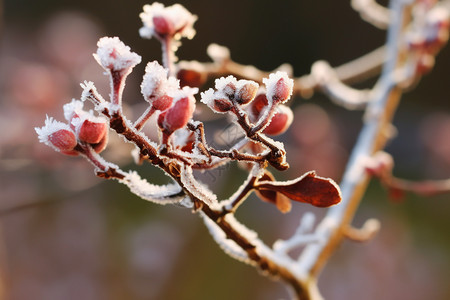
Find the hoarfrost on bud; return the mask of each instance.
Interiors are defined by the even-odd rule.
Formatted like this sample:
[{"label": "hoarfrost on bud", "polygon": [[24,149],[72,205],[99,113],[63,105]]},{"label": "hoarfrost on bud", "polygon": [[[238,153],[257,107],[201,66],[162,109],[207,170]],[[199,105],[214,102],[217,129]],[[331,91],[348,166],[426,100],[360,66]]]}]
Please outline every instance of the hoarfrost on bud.
[{"label": "hoarfrost on bud", "polygon": [[292,96],[294,81],[288,77],[287,73],[280,71],[278,71],[269,75],[269,78],[263,78],[263,82],[266,86],[267,93],[266,94],[269,101],[279,103],[284,103],[290,98],[291,94]]},{"label": "hoarfrost on bud", "polygon": [[[153,61],[148,63],[145,69],[145,74],[142,81],[141,86],[141,92],[144,97],[144,99],[152,104],[156,104],[154,101],[164,96],[172,96],[179,88],[179,82],[176,78],[171,76],[167,78],[168,70],[161,66],[157,61]],[[163,110],[167,109],[169,107],[155,107],[156,109]]]},{"label": "hoarfrost on bud", "polygon": [[69,122],[71,122],[74,117],[78,115],[79,112],[83,110],[84,103],[82,101],[74,99],[73,98],[71,102],[66,104],[63,106],[64,114],[65,119]]},{"label": "hoarfrost on bud", "polygon": [[90,144],[95,144],[100,143],[107,133],[108,127],[108,121],[105,117],[99,116],[100,117],[94,116],[92,112],[82,111],[82,110],[78,112],[76,117],[71,120],[71,124],[74,126],[77,137],[79,140]]},{"label": "hoarfrost on bud", "polygon": [[132,68],[141,62],[141,56],[131,51],[129,47],[124,44],[118,37],[104,37],[99,40],[97,44],[98,48],[94,56],[97,61],[104,69],[114,71],[126,71],[130,72]]},{"label": "hoarfrost on bud", "polygon": [[45,125],[42,128],[36,127],[35,130],[38,135],[39,141],[51,147],[55,150],[59,152],[63,151],[69,151],[74,149],[77,144],[77,141],[74,133],[68,124],[57,121],[52,118],[47,116],[45,121]]},{"label": "hoarfrost on bud", "polygon": [[149,39],[153,37],[162,38],[167,35],[169,35],[179,40],[181,37],[185,37],[189,39],[192,39],[196,33],[193,27],[194,22],[197,20],[197,16],[190,13],[186,8],[179,4],[175,4],[167,7],[160,3],[156,2],[150,5],[144,5],[143,9],[144,11],[139,15],[144,25],[139,31],[142,38],[147,38]]},{"label": "hoarfrost on bud", "polygon": [[192,118],[195,107],[195,99],[193,95],[197,93],[199,89],[195,88],[184,87],[182,90],[177,91],[174,95],[173,102],[171,107],[165,111],[161,125],[165,129],[167,133],[171,134],[176,130],[185,127],[190,119]]}]

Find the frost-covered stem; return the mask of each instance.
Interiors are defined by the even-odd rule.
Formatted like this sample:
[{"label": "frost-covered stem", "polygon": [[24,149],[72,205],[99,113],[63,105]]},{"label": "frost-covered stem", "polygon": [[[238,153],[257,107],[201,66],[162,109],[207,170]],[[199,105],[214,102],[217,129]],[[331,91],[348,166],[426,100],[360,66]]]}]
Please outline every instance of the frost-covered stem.
[{"label": "frost-covered stem", "polygon": [[286,151],[284,150],[283,145],[274,141],[268,137],[263,134],[257,132],[253,132],[253,126],[251,125],[247,114],[242,112],[240,108],[236,106],[234,106],[231,111],[237,118],[238,123],[244,131],[249,139],[262,144],[271,150],[271,151],[266,157],[267,160],[271,165],[279,170],[285,170],[290,167],[285,160]]},{"label": "frost-covered stem", "polygon": [[295,299],[302,300],[309,300],[313,299],[310,294],[311,289],[306,286],[310,284],[304,282],[288,268],[278,263],[269,257],[258,252],[257,249],[258,248],[254,241],[251,241],[243,235],[241,234],[239,229],[235,227],[223,217],[223,212],[218,210],[211,209],[208,205],[203,205],[201,208],[202,212],[210,219],[218,225],[225,234],[227,238],[232,240],[242,249],[246,252],[251,262],[251,264],[255,266],[265,274],[280,278],[287,283],[293,290],[295,294]]},{"label": "frost-covered stem", "polygon": [[146,109],[146,110],[135,123],[134,128],[138,131],[142,129],[142,128],[149,119],[154,113],[156,111],[153,106],[151,106]]},{"label": "frost-covered stem", "polygon": [[125,85],[125,79],[127,75],[122,70],[118,71],[116,71],[112,70],[110,74],[111,88],[111,103],[115,105],[117,105],[117,107],[121,109],[122,96]]},{"label": "frost-covered stem", "polygon": [[108,179],[113,178],[120,180],[124,178],[127,175],[115,165],[109,163],[102,159],[99,154],[94,151],[90,145],[78,145],[76,148],[81,154],[85,156],[87,160],[93,164],[97,168],[96,172],[97,176]]},{"label": "frost-covered stem", "polygon": [[409,16],[405,13],[408,8],[403,0],[394,0],[390,2],[391,20],[387,40],[387,59],[384,65],[381,77],[375,89],[374,97],[367,108],[365,122],[346,168],[341,184],[342,200],[340,204],[330,208],[326,216],[318,226],[315,233],[322,236],[324,242],[308,245],[303,252],[299,260],[299,266],[300,272],[315,278],[344,236],[344,228],[349,225],[366,189],[369,179],[365,171],[365,166],[361,163],[362,159],[383,148],[387,139],[386,132],[397,106],[402,92],[393,82],[393,74],[399,60],[400,52],[398,42],[400,38],[404,23]]},{"label": "frost-covered stem", "polygon": [[223,208],[223,211],[225,214],[230,213],[234,213],[239,206],[245,201],[250,193],[254,188],[255,183],[257,179],[258,178],[251,173],[250,173],[248,178],[244,184],[241,187],[228,201],[221,203]]},{"label": "frost-covered stem", "polygon": [[251,127],[250,134],[251,135],[253,135],[259,132],[265,128],[271,120],[274,114],[275,114],[276,106],[273,102],[270,101],[270,106],[267,108],[265,108],[269,110],[267,112],[263,114],[263,119],[262,117],[252,129]]},{"label": "frost-covered stem", "polygon": [[176,58],[175,54],[174,41],[173,36],[169,35],[167,35],[160,39],[162,47],[162,58],[163,66],[169,70],[168,75],[169,76],[175,76],[175,64]]}]

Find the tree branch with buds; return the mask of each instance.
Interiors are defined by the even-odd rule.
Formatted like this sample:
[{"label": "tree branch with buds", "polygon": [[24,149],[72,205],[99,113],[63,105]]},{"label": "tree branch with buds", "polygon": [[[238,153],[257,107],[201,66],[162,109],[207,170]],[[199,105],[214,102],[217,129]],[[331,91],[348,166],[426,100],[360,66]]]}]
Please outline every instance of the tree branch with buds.
[{"label": "tree branch with buds", "polygon": [[[364,194],[371,173],[383,179],[391,187],[411,189],[411,185],[392,177],[390,171],[363,163],[383,147],[389,137],[388,130],[403,89],[418,81],[421,75],[430,70],[436,54],[448,38],[448,11],[438,4],[431,5],[426,1],[414,3],[404,0],[393,0],[389,8],[382,8],[372,0],[369,7],[362,7],[363,1],[353,1],[354,6],[366,20],[388,29],[387,45],[349,64],[334,68],[324,61],[315,62],[310,74],[294,79],[290,78],[291,71],[286,65],[271,73],[262,72],[254,67],[240,65],[232,62],[228,49],[215,45],[209,47],[212,63],[178,62],[175,53],[183,37],[192,38],[195,33],[193,25],[197,18],[179,4],[167,7],[159,3],[144,6],[144,11],[140,15],[144,26],[139,31],[143,38],[155,38],[161,42],[163,57],[161,66],[157,61],[147,63],[140,91],[148,105],[145,111],[132,123],[123,112],[123,94],[126,78],[142,59],[116,37],[104,37],[99,40],[94,57],[110,78],[111,92],[107,101],[97,90],[93,82],[83,82],[81,100],[73,100],[64,106],[65,122],[59,122],[48,116],[43,127],[36,129],[40,141],[66,155],[83,157],[93,165],[97,176],[107,179],[114,179],[127,186],[131,192],[146,200],[161,204],[176,204],[186,207],[201,217],[214,239],[227,254],[260,270],[266,275],[283,281],[291,288],[294,299],[321,299],[316,283],[320,271],[343,238],[361,241],[369,240],[381,226],[377,220],[371,219],[359,230],[351,226],[353,216]],[[309,96],[315,90],[321,90],[338,104],[351,109],[366,109],[364,124],[340,186],[331,179],[322,177],[311,171],[287,181],[278,181],[268,169],[269,165],[281,172],[289,168],[285,146],[275,138],[286,131],[292,123],[294,116],[287,103],[294,94]],[[283,214],[289,212],[293,201],[320,207],[331,207],[324,219],[314,227],[315,219],[309,212],[304,215],[296,232],[288,240],[279,240],[272,246],[266,245],[256,233],[239,222],[234,214],[253,191],[263,201],[274,204]],[[136,147],[137,162],[145,162],[164,171],[173,183],[161,186],[153,185],[134,171],[125,171],[100,155],[107,146],[110,129]],[[208,142],[205,132],[206,124],[193,119],[198,99],[215,113],[227,116],[241,131],[242,139],[229,149],[216,149]],[[248,172],[247,178],[228,199],[220,200],[210,188],[198,180],[195,170],[213,169],[234,161],[241,163]],[[381,71],[377,84],[371,89],[359,90],[347,85],[352,81],[366,78]],[[157,140],[151,140],[143,129],[150,122],[154,122],[159,134]],[[200,93],[200,99],[196,96],[205,79],[215,77],[214,87]],[[305,247],[300,257],[292,257],[291,252],[300,247]],[[86,101],[91,102],[96,110],[87,111],[84,107]],[[448,181],[442,185],[448,190]]]}]

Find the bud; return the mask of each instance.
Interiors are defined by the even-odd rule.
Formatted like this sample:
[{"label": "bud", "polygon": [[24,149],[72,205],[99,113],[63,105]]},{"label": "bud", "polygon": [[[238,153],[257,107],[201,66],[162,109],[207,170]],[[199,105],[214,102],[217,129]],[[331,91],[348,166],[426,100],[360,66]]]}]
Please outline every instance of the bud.
[{"label": "bud", "polygon": [[185,127],[190,119],[191,119],[195,108],[195,102],[192,98],[188,97],[183,97],[175,102],[172,107],[167,110],[164,116],[164,119],[162,123],[162,127],[169,133],[173,133],[176,130]]},{"label": "bud", "polygon": [[157,61],[153,61],[148,63],[145,69],[145,74],[142,81],[141,86],[141,92],[145,100],[151,104],[154,109],[163,111],[170,107],[172,103],[173,97],[168,95],[175,93],[179,88],[179,82],[176,78],[172,77],[167,77],[168,73],[168,70],[161,66]]},{"label": "bud", "polygon": [[166,18],[162,16],[154,16],[153,18],[154,32],[161,36],[172,35],[174,34],[174,26],[170,19]]},{"label": "bud", "polygon": [[259,86],[256,82],[245,80],[239,80],[238,82],[239,86],[235,97],[235,101],[239,104],[247,104],[254,99],[257,93]]},{"label": "bud", "polygon": [[256,122],[259,118],[262,112],[268,105],[268,100],[266,96],[266,95],[261,93],[260,95],[259,93],[251,103],[249,109],[250,107],[250,114],[251,120],[252,122]]},{"label": "bud", "polygon": [[278,72],[270,74],[268,78],[264,78],[263,81],[266,86],[266,90],[267,90],[266,94],[268,99],[274,103],[285,103],[290,97],[293,91],[293,80],[289,78],[285,72],[278,71]]},{"label": "bud", "polygon": [[35,128],[35,130],[38,135],[39,141],[51,147],[57,151],[68,154],[75,154],[71,151],[77,146],[77,140],[75,134],[72,130],[69,125],[61,122],[56,121],[52,118],[47,117],[46,121],[44,126],[40,128]]},{"label": "bud", "polygon": [[78,137],[79,140],[90,144],[97,144],[103,139],[107,132],[108,128],[106,121],[99,122],[95,122],[87,120],[85,120],[75,129],[77,129]]},{"label": "bud", "polygon": [[163,95],[152,102],[152,107],[157,110],[163,111],[167,109],[172,105],[173,99],[173,98],[167,95]]},{"label": "bud", "polygon": [[193,27],[194,22],[197,20],[197,16],[193,15],[180,4],[176,4],[166,7],[160,3],[156,2],[151,5],[144,5],[143,9],[144,11],[139,15],[144,25],[139,32],[142,38],[152,38],[153,36],[160,39],[166,36],[171,36],[177,39],[184,37],[191,39],[195,35],[195,31]]},{"label": "bud", "polygon": [[215,112],[220,113],[224,113],[228,111],[232,108],[233,105],[231,101],[221,93],[214,92],[214,89],[210,89],[206,91],[201,93],[201,102],[205,103],[206,104]]},{"label": "bud", "polygon": [[277,110],[268,126],[263,130],[263,133],[269,135],[278,135],[284,133],[289,127],[292,123],[293,119],[293,114],[292,110],[288,107],[283,105],[279,105],[276,110]]},{"label": "bud", "polygon": [[227,99],[214,99],[213,102],[213,109],[218,112],[222,112],[221,113],[229,111],[232,107],[232,103]]},{"label": "bud", "polygon": [[141,62],[141,56],[133,52],[131,52],[130,47],[127,46],[121,41],[116,37],[104,37],[99,40],[97,44],[98,48],[96,54],[95,52],[94,57],[101,66],[106,70],[118,72],[118,71],[126,73],[129,73],[134,66]]},{"label": "bud", "polygon": [[76,137],[72,130],[61,129],[49,135],[48,138],[49,142],[56,148],[60,151],[69,151],[74,149],[77,144]]},{"label": "bud", "polygon": [[192,69],[182,68],[178,70],[177,74],[177,78],[180,82],[180,86],[182,87],[186,86],[193,87],[199,87],[203,85],[206,80],[206,73],[203,73]]}]

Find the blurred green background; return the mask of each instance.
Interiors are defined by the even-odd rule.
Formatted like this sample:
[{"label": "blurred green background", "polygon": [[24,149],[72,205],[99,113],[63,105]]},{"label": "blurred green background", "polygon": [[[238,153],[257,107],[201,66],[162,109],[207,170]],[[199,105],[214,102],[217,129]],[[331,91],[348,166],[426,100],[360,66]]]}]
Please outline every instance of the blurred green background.
[{"label": "blurred green background", "polygon": [[[255,270],[226,256],[212,240],[198,217],[183,209],[171,206],[163,207],[146,202],[130,194],[126,188],[114,182],[104,182],[94,176],[91,166],[80,158],[65,157],[38,143],[33,127],[44,125],[45,113],[62,119],[62,105],[80,96],[79,82],[92,79],[106,97],[109,84],[91,55],[96,49],[96,41],[103,36],[118,36],[146,61],[160,59],[160,45],[154,40],[141,40],[138,34],[141,22],[138,16],[146,1],[129,1],[5,0],[3,4],[0,50],[0,219],[2,224],[1,259],[9,299],[57,300],[62,299],[180,299],[281,299],[289,297],[282,285],[259,275]],[[285,62],[292,64],[296,76],[307,74],[313,61],[324,59],[336,67],[384,44],[385,33],[362,21],[347,2],[330,0],[312,1],[207,1],[194,0],[178,2],[200,18],[195,24],[197,35],[193,40],[184,41],[177,54],[180,59],[207,61],[206,48],[211,42],[228,46],[235,61],[270,71]],[[354,222],[360,226],[368,217],[380,218],[383,228],[374,240],[361,245],[346,241],[331,259],[320,279],[319,286],[326,299],[450,299],[450,258],[449,195],[423,198],[408,194],[402,203],[389,201],[385,190],[376,181],[371,184]],[[395,174],[409,179],[448,178],[450,174],[450,91],[447,84],[450,78],[450,46],[437,56],[437,64],[431,74],[424,77],[415,89],[406,93],[395,119],[398,135],[386,148],[396,160]],[[280,139],[285,142],[292,170],[277,177],[291,178],[311,169],[338,180],[361,125],[362,112],[343,110],[318,93],[308,100],[296,98],[291,103],[296,115],[296,122]],[[278,238],[288,238],[294,231],[303,212],[313,210],[320,218],[325,211],[295,204],[291,214],[283,215],[270,205],[251,197],[238,213],[238,219],[258,231],[269,244]],[[225,198],[246,174],[234,167],[214,173],[207,173],[202,177]],[[125,96],[131,116],[142,101],[138,88],[145,68],[143,63],[136,67],[127,84]],[[106,156],[128,169],[134,168],[127,149],[113,135]],[[148,165],[138,168],[153,181],[161,184],[165,177]],[[175,1],[159,1],[168,6]],[[370,87],[371,81],[360,86]]]}]

